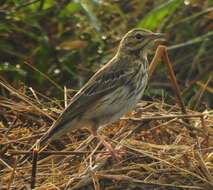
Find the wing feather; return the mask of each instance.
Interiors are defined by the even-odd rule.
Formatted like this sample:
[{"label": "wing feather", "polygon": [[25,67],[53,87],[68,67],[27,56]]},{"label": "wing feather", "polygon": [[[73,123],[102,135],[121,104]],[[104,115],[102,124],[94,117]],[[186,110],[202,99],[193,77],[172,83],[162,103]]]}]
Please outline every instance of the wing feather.
[{"label": "wing feather", "polygon": [[116,64],[114,63],[109,65],[107,65],[97,72],[82,88],[71,100],[71,101],[67,107],[64,111],[59,117],[55,124],[50,128],[49,133],[56,131],[71,120],[76,117],[79,116],[79,117],[87,110],[97,101],[102,97],[111,93],[120,86],[125,84],[134,76],[135,72],[133,69],[131,70],[125,67],[124,63],[124,67],[113,68],[111,68],[116,66]]}]

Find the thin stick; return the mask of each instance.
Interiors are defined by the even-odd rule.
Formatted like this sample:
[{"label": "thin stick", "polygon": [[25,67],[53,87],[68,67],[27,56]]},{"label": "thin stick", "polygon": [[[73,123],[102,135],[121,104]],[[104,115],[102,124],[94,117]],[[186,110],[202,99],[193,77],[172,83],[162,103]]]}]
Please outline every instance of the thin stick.
[{"label": "thin stick", "polygon": [[149,76],[150,78],[152,74],[155,69],[157,64],[160,59],[162,59],[165,64],[166,64],[168,72],[170,79],[171,82],[175,93],[177,98],[177,101],[180,107],[183,114],[186,114],[186,109],[183,102],[180,91],[172,66],[171,62],[168,56],[167,49],[166,51],[166,46],[160,45],[157,49],[154,57],[149,67],[149,72],[148,70]]},{"label": "thin stick", "polygon": [[98,174],[100,173],[96,174],[98,177],[102,179],[103,178],[119,181],[120,183],[120,181],[124,181],[130,183],[139,184],[137,185],[148,187],[146,188],[150,187],[154,187],[153,188],[161,186],[168,187],[169,189],[169,187],[188,189],[203,189],[202,187],[194,186],[181,185],[169,184],[163,183],[151,182],[135,179],[137,178],[130,177],[126,175],[121,175],[123,174],[119,175],[113,174],[114,175],[106,174]]},{"label": "thin stick", "polygon": [[[84,154],[91,153],[91,151],[43,151],[38,154],[41,155],[41,154],[44,155],[80,155]],[[12,150],[7,152],[9,153],[7,154],[14,155],[12,156],[17,155],[29,154],[32,152],[30,151],[20,151]],[[96,153],[108,153],[108,151],[96,151]]]},{"label": "thin stick", "polygon": [[16,171],[15,173],[17,165],[17,159],[16,157],[13,169],[11,174],[10,179],[8,183],[7,190],[10,190],[11,188],[11,186],[13,182],[15,175]]},{"label": "thin stick", "polygon": [[40,108],[29,100],[29,98],[25,95],[21,93],[10,85],[9,84],[5,84],[4,82],[0,80],[0,85],[2,86],[10,92],[14,94],[19,98],[31,106],[37,111],[42,114],[46,116],[53,121],[55,120],[52,116],[47,113]]},{"label": "thin stick", "polygon": [[11,140],[7,142],[3,143],[2,144],[2,145],[6,145],[14,143],[18,143],[24,141],[35,139],[37,139],[41,137],[41,136],[45,134],[46,133],[41,133],[39,134],[33,135],[20,138],[15,140]]},{"label": "thin stick", "polygon": [[149,120],[162,120],[167,119],[165,120],[176,118],[187,118],[198,117],[202,117],[206,115],[203,114],[191,114],[187,115],[175,115],[159,116],[155,116],[143,117],[139,118],[129,117],[122,118],[122,120],[129,120],[136,121],[140,121],[144,120],[142,121]]},{"label": "thin stick", "polygon": [[33,151],[33,155],[32,168],[31,183],[31,189],[34,189],[35,188],[36,180],[37,165],[38,152],[38,148],[36,147]]},{"label": "thin stick", "polygon": [[0,163],[6,167],[10,170],[13,171],[13,168],[2,159],[0,157]]},{"label": "thin stick", "polygon": [[162,53],[163,49],[164,46],[158,46],[158,47],[155,53],[154,57],[151,62],[149,66],[148,71],[149,79],[151,77],[158,63],[161,58]]},{"label": "thin stick", "polygon": [[194,109],[196,109],[200,103],[204,93],[205,92],[208,85],[212,78],[212,76],[210,76],[204,86],[201,87],[201,90],[198,96],[197,102],[196,103],[194,107]]},{"label": "thin stick", "polygon": [[67,101],[67,89],[65,85],[64,88],[64,107],[66,108],[68,104]]},{"label": "thin stick", "polygon": [[199,167],[202,172],[203,175],[204,173],[204,175],[209,182],[213,184],[213,175],[212,177],[211,173],[207,167],[205,161],[204,161],[202,156],[200,152],[196,151],[195,150],[195,155],[197,159],[198,163],[200,167]]},{"label": "thin stick", "polygon": [[32,93],[35,98],[40,105],[41,103],[33,88],[31,87],[29,87],[29,89]]},{"label": "thin stick", "polygon": [[164,49],[162,58],[163,60],[166,64],[168,71],[171,82],[174,85],[172,85],[174,90],[177,97],[177,100],[182,112],[185,114],[187,113],[186,110],[185,106],[182,99],[179,87],[174,73],[171,62],[169,58],[168,54],[166,50],[166,47],[165,46],[161,47]]},{"label": "thin stick", "polygon": [[24,62],[24,63],[35,71],[37,72],[43,77],[51,83],[58,89],[62,92],[63,92],[63,87],[62,89],[60,85],[59,85],[52,79],[44,73],[42,72],[38,69],[29,63],[25,61]]}]

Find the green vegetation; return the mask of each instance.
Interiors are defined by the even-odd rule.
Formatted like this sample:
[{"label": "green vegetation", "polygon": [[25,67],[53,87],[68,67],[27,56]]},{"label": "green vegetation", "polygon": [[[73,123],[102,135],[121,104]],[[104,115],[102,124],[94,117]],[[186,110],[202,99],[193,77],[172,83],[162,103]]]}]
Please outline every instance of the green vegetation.
[{"label": "green vegetation", "polygon": [[[23,84],[30,86],[46,95],[59,98],[63,98],[63,86],[70,88],[79,89],[97,69],[112,57],[118,44],[120,37],[128,30],[135,27],[144,27],[156,31],[166,33],[168,39],[166,43],[181,89],[184,100],[188,107],[202,110],[213,107],[213,100],[212,96],[213,92],[212,84],[213,56],[213,26],[212,22],[213,16],[213,0],[156,0],[130,0],[62,0],[58,1],[52,0],[1,0],[0,6],[0,75],[18,89]],[[144,98],[147,99],[164,98],[166,101],[174,103],[174,96],[167,78],[166,68],[164,64],[160,64],[151,80],[147,91]],[[53,85],[52,80],[59,85]]]}]

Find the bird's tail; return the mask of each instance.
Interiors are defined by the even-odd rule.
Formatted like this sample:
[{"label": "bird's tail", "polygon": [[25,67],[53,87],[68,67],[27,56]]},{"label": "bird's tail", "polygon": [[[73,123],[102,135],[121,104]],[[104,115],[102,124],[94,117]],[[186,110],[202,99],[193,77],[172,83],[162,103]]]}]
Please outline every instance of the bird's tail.
[{"label": "bird's tail", "polygon": [[[53,140],[57,138],[66,132],[68,128],[70,131],[71,127],[72,129],[76,128],[77,124],[76,126],[73,122],[70,128],[70,122],[66,121],[68,120],[63,120],[64,117],[59,117],[59,118],[39,140],[30,148],[29,153],[24,155],[19,161],[20,165],[22,165],[27,161],[32,161],[32,153],[33,149],[37,147],[38,149],[39,150],[40,150],[49,143],[48,142],[48,141]],[[73,118],[69,118],[69,120],[73,121]],[[69,126],[69,127],[67,126],[68,124]],[[62,112],[65,113],[67,112]]]}]

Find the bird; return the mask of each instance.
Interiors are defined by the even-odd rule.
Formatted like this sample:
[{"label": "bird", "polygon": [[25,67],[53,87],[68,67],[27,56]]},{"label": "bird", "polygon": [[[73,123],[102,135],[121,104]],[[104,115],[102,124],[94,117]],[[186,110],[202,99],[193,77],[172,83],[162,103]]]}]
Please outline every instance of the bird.
[{"label": "bird", "polygon": [[[100,68],[76,94],[71,99],[68,105],[55,122],[39,140],[37,140],[36,145],[41,148],[47,145],[50,141],[58,139],[64,134],[73,130],[87,127],[94,136],[98,136],[101,141],[108,149],[110,149],[104,138],[97,133],[98,127],[112,123],[120,119],[125,114],[132,110],[141,99],[148,82],[148,63],[147,54],[151,52],[155,41],[164,37],[162,33],[155,33],[149,30],[141,28],[134,28],[126,33],[120,41],[116,54],[110,61]],[[26,155],[20,160],[24,161],[27,157]]]}]

